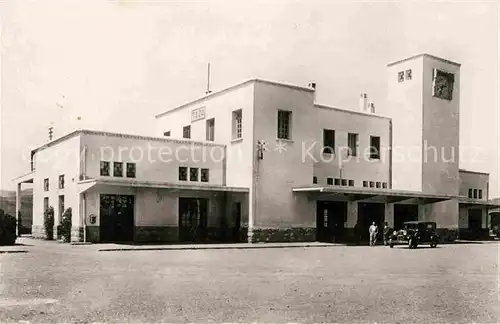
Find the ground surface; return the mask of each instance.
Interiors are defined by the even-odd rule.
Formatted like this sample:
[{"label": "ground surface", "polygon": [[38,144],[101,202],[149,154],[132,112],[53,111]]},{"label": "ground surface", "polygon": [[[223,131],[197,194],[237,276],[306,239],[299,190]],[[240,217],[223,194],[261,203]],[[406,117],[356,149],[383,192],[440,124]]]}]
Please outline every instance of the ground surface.
[{"label": "ground surface", "polygon": [[138,251],[96,252],[95,246],[74,246],[30,240],[22,241],[33,246],[21,246],[27,253],[0,253],[0,322],[28,321],[39,322],[236,322],[298,323],[331,322],[396,323],[441,323],[500,322],[498,267],[499,244],[467,244],[439,246],[435,249],[425,248],[410,250],[405,247],[391,249],[384,247],[347,247],[343,246],[300,248],[237,250]]}]

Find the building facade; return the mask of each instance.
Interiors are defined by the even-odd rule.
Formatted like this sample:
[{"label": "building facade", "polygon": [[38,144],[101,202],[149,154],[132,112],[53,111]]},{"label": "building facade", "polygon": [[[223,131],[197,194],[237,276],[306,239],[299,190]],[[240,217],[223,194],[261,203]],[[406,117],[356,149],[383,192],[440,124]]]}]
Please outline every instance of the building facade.
[{"label": "building facade", "polygon": [[372,222],[398,227],[406,220],[435,220],[445,239],[461,237],[481,237],[487,230],[488,189],[489,175],[459,170],[459,96],[460,64],[425,54],[388,64],[388,100],[382,117],[365,94],[361,94],[357,111],[316,104],[314,83],[304,87],[253,79],[156,115],[157,138],[81,130],[50,142],[32,152],[32,172],[17,179],[19,191],[22,182],[32,182],[34,187],[33,234],[43,237],[43,210],[54,205],[57,225],[63,210],[72,207],[73,240],[104,241],[155,241],[178,242],[242,241],[255,242],[282,241],[351,241],[367,240],[368,228]]}]

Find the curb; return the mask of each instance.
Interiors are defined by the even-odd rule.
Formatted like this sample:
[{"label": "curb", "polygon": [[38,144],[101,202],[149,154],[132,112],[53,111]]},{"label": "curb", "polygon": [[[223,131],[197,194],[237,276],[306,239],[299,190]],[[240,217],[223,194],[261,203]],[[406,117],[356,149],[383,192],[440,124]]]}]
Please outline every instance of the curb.
[{"label": "curb", "polygon": [[0,251],[0,254],[7,254],[22,253],[28,253],[28,251],[24,250],[13,250],[9,251],[3,250],[5,251]]},{"label": "curb", "polygon": [[269,246],[263,245],[235,246],[203,246],[183,247],[179,247],[171,246],[173,247],[151,248],[110,248],[98,249],[98,252],[119,251],[169,251],[192,250],[226,250],[249,249],[269,249],[296,248],[327,247],[331,247],[342,246],[342,244],[306,244],[304,245],[297,245]]}]

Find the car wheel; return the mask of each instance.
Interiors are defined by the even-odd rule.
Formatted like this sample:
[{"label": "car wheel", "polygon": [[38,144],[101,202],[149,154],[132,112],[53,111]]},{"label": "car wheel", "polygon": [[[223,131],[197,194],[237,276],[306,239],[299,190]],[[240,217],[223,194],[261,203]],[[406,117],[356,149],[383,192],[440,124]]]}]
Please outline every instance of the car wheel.
[{"label": "car wheel", "polygon": [[410,238],[408,244],[410,249],[414,248],[414,239]]},{"label": "car wheel", "polygon": [[431,243],[430,247],[431,245],[431,248],[434,248],[438,245],[436,244],[438,243],[435,242]]},{"label": "car wheel", "polygon": [[394,246],[394,244],[390,243],[389,246],[391,248],[395,247]]}]

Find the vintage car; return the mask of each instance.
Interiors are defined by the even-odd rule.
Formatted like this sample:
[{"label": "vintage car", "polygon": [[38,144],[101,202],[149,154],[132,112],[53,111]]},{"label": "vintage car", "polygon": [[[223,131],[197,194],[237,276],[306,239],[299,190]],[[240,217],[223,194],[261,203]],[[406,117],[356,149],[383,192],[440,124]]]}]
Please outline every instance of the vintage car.
[{"label": "vintage car", "polygon": [[410,249],[415,248],[420,244],[430,244],[431,247],[436,247],[439,241],[439,236],[436,230],[436,222],[416,221],[410,221],[403,223],[403,229],[395,231],[393,233],[389,240],[389,245],[392,249],[394,245],[407,244]]}]

